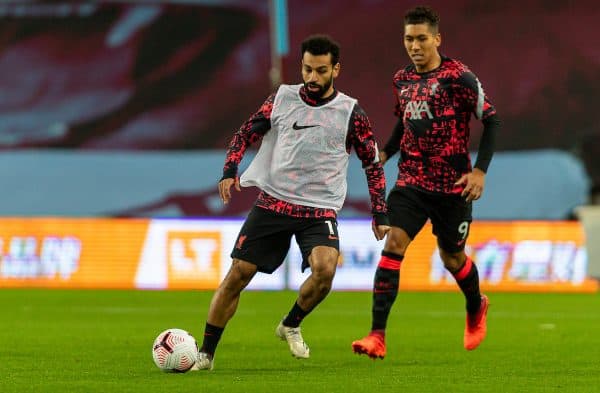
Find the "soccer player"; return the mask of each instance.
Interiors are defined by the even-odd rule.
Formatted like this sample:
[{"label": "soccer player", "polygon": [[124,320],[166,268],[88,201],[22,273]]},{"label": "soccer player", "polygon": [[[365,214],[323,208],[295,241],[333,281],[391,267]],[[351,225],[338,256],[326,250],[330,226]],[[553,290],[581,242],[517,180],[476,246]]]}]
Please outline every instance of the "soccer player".
[{"label": "soccer player", "polygon": [[[465,254],[464,249],[472,219],[472,201],[479,199],[484,189],[485,175],[493,155],[494,138],[500,125],[496,111],[486,96],[477,77],[461,62],[442,55],[437,51],[441,41],[438,16],[431,8],[420,6],[408,11],[404,18],[404,44],[412,64],[394,74],[393,83],[396,98],[395,113],[399,119],[388,142],[380,154],[383,163],[400,150],[398,178],[388,197],[388,212],[391,228],[374,276],[371,331],[369,335],[352,343],[353,352],[375,358],[385,358],[385,330],[389,314],[398,292],[401,266],[407,248],[429,219],[436,237],[440,255],[446,269],[452,273],[466,300],[466,324],[464,332],[464,346],[468,351],[477,348],[486,335],[486,316],[488,308],[488,298],[480,293],[478,272],[475,263]],[[483,122],[484,129],[473,169],[468,149],[470,133],[469,123],[472,113]]]},{"label": "soccer player", "polygon": [[[281,85],[241,127],[235,134],[229,145],[219,189],[221,199],[226,204],[231,200],[231,186],[240,192],[240,186],[257,186],[261,191],[239,233],[231,255],[233,261],[229,271],[212,298],[205,327],[203,343],[194,370],[212,369],[215,351],[225,326],[235,313],[241,292],[257,272],[270,274],[282,264],[290,246],[291,236],[295,236],[303,257],[302,270],[310,266],[311,274],[301,286],[297,300],[276,328],[276,336],[286,341],[293,356],[297,358],[309,358],[309,349],[301,334],[300,323],[326,296],[330,290],[340,252],[336,216],[345,199],[347,186],[346,175],[350,150],[354,148],[366,173],[373,214],[372,229],[377,240],[383,239],[389,229],[386,212],[385,193],[385,178],[369,120],[355,99],[335,90],[333,83],[340,71],[339,46],[327,36],[318,35],[309,37],[301,45],[301,71],[304,84]],[[261,147],[248,168],[238,180],[237,170],[247,148],[262,139]]]}]

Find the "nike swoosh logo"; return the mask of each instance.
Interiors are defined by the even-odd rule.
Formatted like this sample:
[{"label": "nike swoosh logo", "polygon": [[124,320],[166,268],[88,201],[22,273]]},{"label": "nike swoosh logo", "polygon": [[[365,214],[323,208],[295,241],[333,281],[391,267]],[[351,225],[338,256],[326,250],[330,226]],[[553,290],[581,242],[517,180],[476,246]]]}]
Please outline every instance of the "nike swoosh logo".
[{"label": "nike swoosh logo", "polygon": [[298,125],[297,122],[294,122],[293,126],[292,124],[292,128],[295,130],[299,130],[309,128],[315,127],[318,125]]}]

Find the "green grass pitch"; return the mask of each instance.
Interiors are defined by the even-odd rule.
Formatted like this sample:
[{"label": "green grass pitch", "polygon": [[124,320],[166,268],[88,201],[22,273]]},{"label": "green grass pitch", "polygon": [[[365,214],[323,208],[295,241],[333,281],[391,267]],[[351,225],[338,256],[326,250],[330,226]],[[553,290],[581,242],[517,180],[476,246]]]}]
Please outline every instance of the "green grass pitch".
[{"label": "green grass pitch", "polygon": [[488,316],[488,337],[476,351],[468,352],[463,349],[464,307],[462,295],[458,292],[438,293],[401,292],[392,311],[387,332],[387,359],[375,361],[352,353],[350,343],[368,332],[370,324],[370,292],[334,292],[303,322],[303,335],[311,349],[311,358],[306,360],[292,359],[285,343],[274,337],[274,328],[295,301],[295,292],[244,292],[237,313],[225,331],[216,355],[214,371],[179,374],[163,374],[152,363],[151,346],[156,335],[166,328],[177,327],[189,330],[200,342],[211,292],[197,291],[126,291],[1,289],[0,296],[2,311],[0,325],[0,392],[310,392],[600,392],[600,294],[525,294],[489,293],[491,304]]}]

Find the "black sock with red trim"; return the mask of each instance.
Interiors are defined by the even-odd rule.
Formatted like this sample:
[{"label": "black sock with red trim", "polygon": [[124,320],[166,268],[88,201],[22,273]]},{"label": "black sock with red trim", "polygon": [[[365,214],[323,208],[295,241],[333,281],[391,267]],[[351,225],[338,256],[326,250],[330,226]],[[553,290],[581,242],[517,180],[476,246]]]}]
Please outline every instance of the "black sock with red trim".
[{"label": "black sock with red trim", "polygon": [[375,273],[373,288],[372,323],[372,330],[384,335],[388,317],[393,304],[397,296],[399,287],[400,271],[400,267],[404,256],[401,255],[383,251],[382,255]]},{"label": "black sock with red trim", "polygon": [[466,309],[469,314],[475,314],[479,310],[481,303],[481,294],[479,284],[479,279],[477,267],[470,257],[467,257],[466,261],[460,269],[456,272],[452,273],[457,283],[464,295],[466,300]]}]

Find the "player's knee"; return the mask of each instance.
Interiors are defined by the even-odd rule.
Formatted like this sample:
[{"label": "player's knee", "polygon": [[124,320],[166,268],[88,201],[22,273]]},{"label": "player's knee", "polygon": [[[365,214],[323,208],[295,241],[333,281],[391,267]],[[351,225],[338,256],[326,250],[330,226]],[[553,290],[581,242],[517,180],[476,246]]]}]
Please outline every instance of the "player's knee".
[{"label": "player's knee", "polygon": [[396,227],[392,227],[392,230],[388,234],[384,249],[385,251],[400,255],[404,255],[411,241],[410,237],[401,229]]},{"label": "player's knee", "polygon": [[228,273],[224,279],[221,286],[229,292],[238,292],[242,290],[251,280],[255,274],[257,270],[256,265],[251,264],[247,262],[235,259],[237,260],[234,260]]},{"label": "player's knee", "polygon": [[442,249],[440,249],[439,253],[444,265],[447,270],[451,272],[455,272],[459,270],[462,266],[466,258],[464,251],[453,252],[449,252]]},{"label": "player's knee", "polygon": [[232,264],[232,270],[236,273],[235,275],[242,281],[249,281],[255,274],[257,270],[256,265],[240,260],[234,260]]},{"label": "player's knee", "polygon": [[325,267],[322,272],[323,281],[324,281],[330,286],[334,278],[336,269],[336,265],[337,264],[333,263]]},{"label": "player's knee", "polygon": [[336,268],[337,259],[331,259],[333,260],[323,261],[318,263],[314,263],[311,269],[313,275],[319,282],[330,283],[332,282],[335,274]]},{"label": "player's knee", "polygon": [[339,252],[335,248],[327,247],[316,247],[312,252],[309,258],[309,263],[313,277],[320,281],[332,281],[335,274],[336,269],[339,257]]},{"label": "player's knee", "polygon": [[328,258],[314,261],[311,267],[312,277],[317,287],[317,290],[322,294],[328,293],[331,288],[336,269],[337,258]]}]

